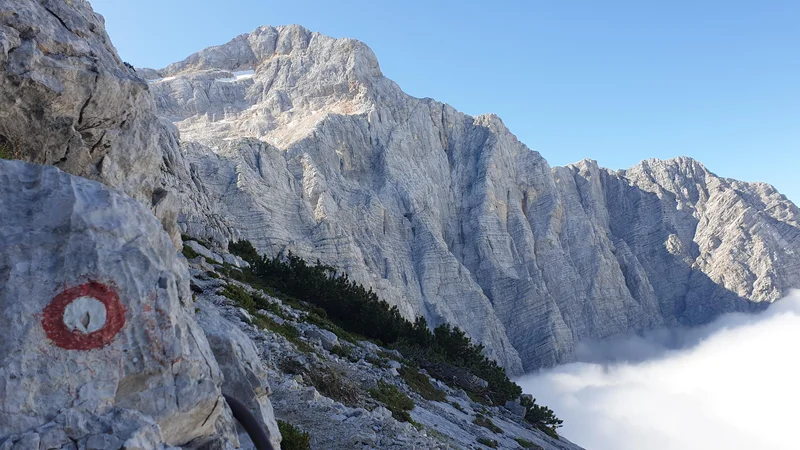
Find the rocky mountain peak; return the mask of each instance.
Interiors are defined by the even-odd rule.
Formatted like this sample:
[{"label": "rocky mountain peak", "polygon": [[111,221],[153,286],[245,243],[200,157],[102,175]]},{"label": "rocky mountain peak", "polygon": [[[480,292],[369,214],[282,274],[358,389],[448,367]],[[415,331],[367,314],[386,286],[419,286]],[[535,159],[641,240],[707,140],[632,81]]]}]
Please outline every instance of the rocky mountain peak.
[{"label": "rocky mountain peak", "polygon": [[352,75],[357,79],[382,76],[376,56],[365,43],[349,38],[332,38],[316,32],[312,32],[299,25],[262,26],[250,33],[240,35],[225,44],[210,47],[193,54],[182,61],[171,64],[161,70],[144,69],[163,77],[170,77],[185,73],[213,70],[234,71],[255,70],[262,64],[267,64],[276,59],[293,63],[314,64],[324,64],[329,71],[329,75],[342,74]]},{"label": "rocky mountain peak", "polygon": [[[647,160],[625,171],[609,171],[590,159],[565,167],[551,168],[541,156],[521,143],[496,115],[469,116],[435,100],[412,98],[381,74],[373,53],[358,41],[330,38],[294,27],[262,27],[223,46],[206,49],[170,67],[150,86],[161,114],[173,121],[181,132],[185,154],[193,168],[193,185],[201,186],[210,203],[196,200],[190,191],[183,194],[182,226],[191,233],[225,239],[246,237],[268,255],[287,250],[341,268],[397,306],[407,317],[424,316],[432,324],[451,322],[464,328],[512,373],[570,360],[577,342],[656,327],[702,323],[725,311],[753,311],[800,283],[800,271],[790,263],[790,252],[800,251],[797,208],[766,186],[719,178],[693,159]],[[250,63],[255,73],[234,76]]]}]

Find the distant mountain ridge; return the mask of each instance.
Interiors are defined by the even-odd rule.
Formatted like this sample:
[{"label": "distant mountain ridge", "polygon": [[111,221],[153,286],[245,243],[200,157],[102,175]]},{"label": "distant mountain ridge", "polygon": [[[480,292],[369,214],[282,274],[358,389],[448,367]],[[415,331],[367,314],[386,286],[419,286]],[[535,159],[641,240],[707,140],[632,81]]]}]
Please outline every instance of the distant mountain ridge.
[{"label": "distant mountain ridge", "polygon": [[[552,169],[540,155],[521,144],[496,115],[469,116],[435,100],[410,97],[381,73],[376,57],[365,44],[351,39],[335,39],[295,26],[262,27],[220,46],[211,47],[160,70],[139,70],[149,81],[159,114],[179,127],[186,170],[175,170],[173,182],[183,206],[178,220],[185,232],[218,239],[247,238],[267,254],[286,250],[339,267],[409,315],[424,315],[432,325],[446,320],[463,328],[514,374],[570,360],[577,341],[612,336],[655,327],[703,323],[726,311],[755,311],[800,285],[800,210],[768,184],[721,179],[690,158],[645,161],[625,171],[608,171],[590,160]],[[254,70],[253,76],[235,78],[232,72]]]}]

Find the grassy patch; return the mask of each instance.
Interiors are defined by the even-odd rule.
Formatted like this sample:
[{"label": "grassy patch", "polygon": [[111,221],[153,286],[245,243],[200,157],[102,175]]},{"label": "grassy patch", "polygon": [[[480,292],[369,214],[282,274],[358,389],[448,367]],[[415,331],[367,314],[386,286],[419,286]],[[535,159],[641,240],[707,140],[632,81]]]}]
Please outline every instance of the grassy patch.
[{"label": "grassy patch", "polygon": [[493,448],[498,448],[498,444],[497,441],[490,439],[481,437],[483,438],[477,438],[477,442],[488,447]]},{"label": "grassy patch", "polygon": [[465,409],[458,403],[454,401],[452,401],[448,403],[456,409],[463,413],[466,413]]},{"label": "grassy patch", "polygon": [[341,345],[336,344],[333,348],[332,348],[330,352],[340,357],[345,359],[349,359],[352,354],[352,350],[348,347]]},{"label": "grassy patch", "polygon": [[552,438],[557,440],[561,439],[560,438],[557,432],[553,428],[545,426],[539,425],[536,426],[536,427]]},{"label": "grassy patch", "polygon": [[447,443],[449,440],[448,436],[445,434],[436,429],[429,427],[424,427],[425,430],[428,435],[429,436],[443,443]]},{"label": "grassy patch", "polygon": [[12,160],[21,158],[21,155],[19,151],[15,150],[8,140],[3,136],[0,135],[0,159]]},{"label": "grassy patch", "polygon": [[282,312],[279,306],[258,295],[253,295],[249,293],[243,288],[231,283],[219,290],[218,294],[226,297],[232,300],[236,305],[241,307],[247,311],[252,317],[252,323],[260,328],[265,329],[282,336],[297,347],[301,352],[308,353],[313,351],[310,345],[304,341],[300,339],[300,333],[296,327],[287,322],[280,324],[270,317],[261,314],[256,311],[259,309],[267,309],[273,312]]},{"label": "grassy patch", "polygon": [[310,434],[301,430],[297,427],[282,420],[278,420],[278,426],[282,438],[281,445],[281,450],[311,450],[310,441]]},{"label": "grassy patch", "polygon": [[486,428],[490,430],[496,434],[502,434],[505,432],[501,428],[496,425],[488,418],[480,414],[478,414],[474,420],[473,423],[481,426]]},{"label": "grassy patch", "polygon": [[197,257],[201,255],[196,252],[189,246],[185,244],[183,245],[182,254],[188,259],[192,259]]},{"label": "grassy patch", "polygon": [[529,449],[538,450],[542,450],[542,447],[532,442],[520,437],[516,437],[515,440],[522,448]]},{"label": "grassy patch", "polygon": [[387,409],[391,411],[396,420],[407,422],[412,422],[409,412],[415,407],[413,400],[393,385],[383,382],[379,382],[378,386],[369,391],[370,395],[376,400],[386,405]]},{"label": "grassy patch", "polygon": [[479,395],[470,391],[465,391],[470,399],[474,402],[477,403],[489,406],[491,406],[491,401],[482,396]]},{"label": "grassy patch", "polygon": [[287,322],[279,325],[276,321],[269,317],[258,314],[254,314],[254,323],[274,333],[279,334],[297,347],[302,353],[309,353],[313,352],[313,348],[306,342],[300,339],[300,334],[296,327]]},{"label": "grassy patch", "polygon": [[372,364],[377,367],[383,368],[387,368],[389,367],[387,359],[381,357],[377,357],[370,354],[368,354],[365,358],[366,361]]},{"label": "grassy patch", "polygon": [[358,406],[360,398],[358,387],[353,384],[340,372],[328,366],[316,366],[303,375],[317,390],[324,395],[351,407]]},{"label": "grassy patch", "polygon": [[302,364],[293,358],[283,358],[277,362],[279,369],[284,372],[296,375],[301,375],[305,381],[313,386],[323,395],[333,399],[351,407],[359,407],[361,397],[359,388],[348,379],[342,373],[331,367],[323,364],[319,364],[312,366]]},{"label": "grassy patch", "polygon": [[435,388],[430,381],[429,377],[423,374],[415,368],[403,365],[399,372],[404,381],[416,392],[427,400],[436,401],[445,401],[446,397],[445,393]]}]

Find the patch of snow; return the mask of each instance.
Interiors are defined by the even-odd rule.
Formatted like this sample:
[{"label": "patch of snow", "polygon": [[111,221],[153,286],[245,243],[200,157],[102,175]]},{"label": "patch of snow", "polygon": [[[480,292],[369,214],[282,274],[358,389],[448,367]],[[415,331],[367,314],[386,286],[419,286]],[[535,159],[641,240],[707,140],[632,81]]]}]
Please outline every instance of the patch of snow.
[{"label": "patch of snow", "polygon": [[157,79],[147,80],[148,83],[156,83],[165,81],[169,81],[173,80],[177,78],[176,76],[171,76],[169,77],[159,78]]},{"label": "patch of snow", "polygon": [[233,82],[247,79],[252,78],[253,74],[254,74],[254,70],[246,70],[240,71],[233,72],[233,78],[228,78],[218,79],[215,81],[226,82]]}]

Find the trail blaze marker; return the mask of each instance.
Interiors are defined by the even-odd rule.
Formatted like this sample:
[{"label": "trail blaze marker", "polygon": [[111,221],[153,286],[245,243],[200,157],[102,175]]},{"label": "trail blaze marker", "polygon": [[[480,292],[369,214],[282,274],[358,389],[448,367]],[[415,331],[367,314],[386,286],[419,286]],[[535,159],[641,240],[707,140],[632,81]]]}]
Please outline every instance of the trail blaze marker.
[{"label": "trail blaze marker", "polygon": [[100,348],[112,342],[125,323],[125,308],[121,303],[116,292],[109,286],[95,281],[90,281],[84,284],[65,290],[57,295],[53,299],[43,310],[42,325],[47,336],[58,347],[69,350],[88,350]]}]

